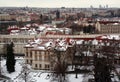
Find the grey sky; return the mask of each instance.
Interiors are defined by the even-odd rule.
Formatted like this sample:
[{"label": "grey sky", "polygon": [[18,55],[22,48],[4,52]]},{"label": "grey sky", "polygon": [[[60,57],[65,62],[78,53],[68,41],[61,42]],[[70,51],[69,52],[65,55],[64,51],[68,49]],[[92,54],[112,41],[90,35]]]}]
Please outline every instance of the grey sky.
[{"label": "grey sky", "polygon": [[110,7],[119,7],[120,9],[120,0],[0,0],[0,5],[1,7],[5,6],[3,7],[8,6],[25,7],[25,6],[32,7],[64,7],[62,6],[67,7],[90,7],[91,4],[93,7],[99,7],[99,5],[106,6],[104,5],[108,5]]}]

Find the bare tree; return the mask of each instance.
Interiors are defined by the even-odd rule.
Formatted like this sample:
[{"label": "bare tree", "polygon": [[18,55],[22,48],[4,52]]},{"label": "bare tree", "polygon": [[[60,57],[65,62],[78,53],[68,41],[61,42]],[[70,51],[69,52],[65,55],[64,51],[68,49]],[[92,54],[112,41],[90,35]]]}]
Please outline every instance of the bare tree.
[{"label": "bare tree", "polygon": [[55,49],[54,52],[56,59],[55,57],[56,61],[54,64],[53,73],[53,75],[52,79],[53,77],[52,81],[56,80],[55,79],[55,77],[57,81],[60,82],[67,82],[66,74],[68,66],[66,61],[66,57],[65,59],[66,54],[65,53],[67,52],[63,51],[60,51]]}]

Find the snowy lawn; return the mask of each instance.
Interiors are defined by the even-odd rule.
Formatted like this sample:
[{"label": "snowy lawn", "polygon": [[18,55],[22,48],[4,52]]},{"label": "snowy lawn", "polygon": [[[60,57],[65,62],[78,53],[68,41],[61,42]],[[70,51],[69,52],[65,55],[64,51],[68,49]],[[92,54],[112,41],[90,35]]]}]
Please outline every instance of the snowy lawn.
[{"label": "snowy lawn", "polygon": [[21,63],[22,65],[23,61],[19,60],[16,61],[15,70],[16,71],[12,73],[8,73],[6,67],[6,60],[2,60],[1,63],[2,71],[1,71],[3,75],[4,75],[11,78],[13,81],[15,77],[16,79],[16,75],[17,77],[20,73],[22,68]]},{"label": "snowy lawn", "polygon": [[[8,73],[6,69],[6,60],[3,59],[1,62],[2,72],[2,74],[6,76],[11,78],[13,81],[14,82],[25,82],[25,78],[22,78],[22,77],[24,73],[20,72],[22,71],[22,65],[24,64],[24,60],[22,59],[17,59],[16,62],[15,69],[16,71],[12,73]],[[37,70],[33,70],[31,69],[27,75],[26,77],[26,81],[28,82],[53,82],[53,81],[52,81],[51,81],[52,77],[53,76],[48,77],[48,73],[49,75],[52,74],[47,71],[39,70],[35,71]],[[67,82],[82,82],[83,78],[83,75],[82,74],[78,74],[78,78],[75,78],[75,74],[69,74],[65,77],[67,77]],[[54,82],[59,82],[58,81],[54,81]]]}]

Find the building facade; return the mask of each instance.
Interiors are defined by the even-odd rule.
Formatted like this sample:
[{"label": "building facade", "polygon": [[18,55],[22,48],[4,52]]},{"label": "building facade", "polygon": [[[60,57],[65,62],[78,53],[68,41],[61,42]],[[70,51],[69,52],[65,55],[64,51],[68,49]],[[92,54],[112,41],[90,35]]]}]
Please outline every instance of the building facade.
[{"label": "building facade", "polygon": [[0,35],[0,52],[1,54],[5,54],[5,44],[12,42],[13,42],[15,46],[14,49],[14,53],[17,54],[24,54],[24,47],[28,42],[28,41],[32,39],[32,40],[36,37],[33,35],[34,36],[30,35]]},{"label": "building facade", "polygon": [[100,33],[104,34],[104,33],[108,34],[106,33],[120,33],[120,25],[119,24],[117,25],[110,24],[108,25],[102,25],[101,24]]},{"label": "building facade", "polygon": [[0,14],[0,20],[11,20],[11,16],[8,14]]},{"label": "building facade", "polygon": [[96,26],[96,29],[98,33],[103,34],[115,34],[116,33],[117,34],[118,33],[119,35],[120,31],[120,24],[118,23],[112,23],[108,24],[110,23],[106,24],[100,24],[98,21],[95,26]]},{"label": "building facade", "polygon": [[[24,47],[25,49],[25,55],[26,63],[31,65],[33,69],[40,70],[54,70],[55,65],[57,62],[57,58],[59,54],[60,56],[60,60],[62,61],[66,60],[64,61],[67,61],[68,64],[71,64],[72,62],[72,54],[73,53],[72,51],[72,50],[69,49],[65,51],[59,51],[58,54],[55,50],[51,50],[47,49],[43,50],[37,48],[29,47]],[[72,52],[72,53],[70,53],[69,51],[71,51]]]}]

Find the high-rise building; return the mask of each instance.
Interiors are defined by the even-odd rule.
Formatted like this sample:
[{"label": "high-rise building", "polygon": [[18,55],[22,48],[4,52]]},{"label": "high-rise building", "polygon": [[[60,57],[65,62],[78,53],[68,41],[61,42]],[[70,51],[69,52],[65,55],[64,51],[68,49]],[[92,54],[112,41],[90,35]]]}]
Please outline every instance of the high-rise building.
[{"label": "high-rise building", "polygon": [[108,8],[108,5],[106,5],[106,8]]},{"label": "high-rise building", "polygon": [[99,8],[102,8],[101,4],[100,6],[99,4]]},{"label": "high-rise building", "polygon": [[90,8],[92,9],[93,7],[91,4]]},{"label": "high-rise building", "polygon": [[57,9],[56,14],[56,19],[59,19],[60,17],[60,13]]}]

